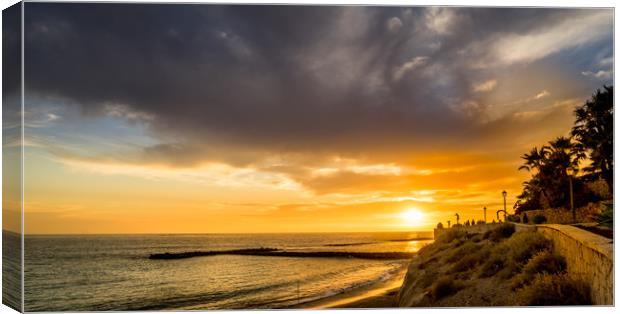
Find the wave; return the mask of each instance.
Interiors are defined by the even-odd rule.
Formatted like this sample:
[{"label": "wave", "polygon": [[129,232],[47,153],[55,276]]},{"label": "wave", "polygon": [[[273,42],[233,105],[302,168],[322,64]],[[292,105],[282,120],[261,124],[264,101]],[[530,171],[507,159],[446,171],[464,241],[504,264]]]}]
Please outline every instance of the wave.
[{"label": "wave", "polygon": [[319,295],[307,298],[305,298],[298,303],[293,306],[298,306],[311,303],[332,297],[338,295],[346,293],[350,291],[371,286],[377,283],[387,281],[397,275],[407,264],[399,264],[398,267],[392,268],[385,271],[380,274],[372,279],[364,281],[356,282],[346,285],[342,287],[330,289]]}]

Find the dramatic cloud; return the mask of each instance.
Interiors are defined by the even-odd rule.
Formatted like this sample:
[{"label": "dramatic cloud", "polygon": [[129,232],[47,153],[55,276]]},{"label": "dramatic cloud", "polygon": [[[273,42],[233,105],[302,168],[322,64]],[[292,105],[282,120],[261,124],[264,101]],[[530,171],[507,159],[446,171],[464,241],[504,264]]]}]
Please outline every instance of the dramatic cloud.
[{"label": "dramatic cloud", "polygon": [[600,70],[596,72],[595,73],[591,71],[586,71],[582,72],[582,75],[589,77],[593,77],[599,79],[603,79],[607,80],[611,78],[612,76],[612,71],[608,71]]},{"label": "dramatic cloud", "polygon": [[441,35],[444,35],[450,33],[451,29],[455,24],[456,21],[455,10],[448,8],[432,7],[427,9],[425,14],[426,24],[429,30],[431,30]]},{"label": "dramatic cloud", "polygon": [[406,62],[400,66],[395,69],[393,76],[394,80],[400,80],[404,75],[413,70],[426,64],[428,59],[428,57],[422,56],[417,56],[419,57],[415,57],[409,61]]},{"label": "dramatic cloud", "polygon": [[613,28],[609,21],[613,14],[611,11],[606,10],[602,11],[595,11],[588,14],[584,14],[574,15],[545,29],[538,29],[524,33],[508,34],[504,36],[491,46],[493,55],[503,64],[509,64],[523,62],[531,62],[548,56],[564,49],[576,47],[608,37]]},{"label": "dramatic cloud", "polygon": [[[339,156],[357,159],[376,158],[378,164],[404,163],[406,156],[442,149],[496,149],[491,134],[511,134],[516,141],[525,143],[533,139],[523,130],[531,130],[540,119],[551,119],[547,114],[536,115],[544,101],[552,102],[585,97],[602,82],[581,83],[583,76],[594,76],[610,83],[611,73],[583,71],[594,66],[609,65],[611,56],[607,44],[611,42],[612,10],[569,10],[361,7],[90,4],[26,3],[26,80],[29,102],[61,104],[79,111],[82,117],[106,117],[141,126],[154,142],[135,147],[133,152],[114,155],[119,162],[191,167],[210,161],[243,167],[258,165],[278,155],[288,167],[301,154],[310,154],[316,162]],[[541,64],[547,57],[567,58],[568,52],[581,57],[604,51],[597,63],[581,61],[558,68],[557,63]],[[63,118],[58,112],[37,117],[37,126]],[[516,120],[509,131],[497,121]],[[540,85],[515,82],[532,81],[535,76]],[[543,126],[557,131],[562,127]]]},{"label": "dramatic cloud", "polygon": [[477,84],[476,83],[473,87],[473,91],[476,92],[488,92],[493,90],[497,85],[497,80],[492,79],[492,80],[485,81],[481,83]]},{"label": "dramatic cloud", "polygon": [[401,20],[397,17],[393,17],[389,19],[386,24],[387,27],[390,32],[394,33],[398,32],[403,25]]}]

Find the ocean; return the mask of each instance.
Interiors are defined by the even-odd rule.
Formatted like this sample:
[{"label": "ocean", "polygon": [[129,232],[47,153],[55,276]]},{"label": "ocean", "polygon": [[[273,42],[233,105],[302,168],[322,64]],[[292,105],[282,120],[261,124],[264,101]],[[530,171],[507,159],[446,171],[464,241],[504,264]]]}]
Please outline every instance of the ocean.
[{"label": "ocean", "polygon": [[415,252],[432,240],[418,240],[418,238],[433,236],[429,233],[400,233],[253,234],[140,235],[116,235],[52,236],[34,235],[25,237],[25,311],[174,310],[231,309],[262,309],[285,308],[317,300],[389,279],[401,271],[408,263],[408,259],[371,259],[332,257],[311,257],[219,255],[166,260],[149,259],[150,254],[265,248],[274,248],[285,251],[313,252]]}]

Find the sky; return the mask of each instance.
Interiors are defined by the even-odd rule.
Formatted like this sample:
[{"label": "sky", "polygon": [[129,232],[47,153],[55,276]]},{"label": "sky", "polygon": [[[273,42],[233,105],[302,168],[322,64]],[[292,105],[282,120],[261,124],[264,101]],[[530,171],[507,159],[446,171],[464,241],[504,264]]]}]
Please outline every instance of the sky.
[{"label": "sky", "polygon": [[489,222],[503,206],[502,191],[507,191],[507,205],[510,212],[527,174],[518,170],[521,154],[558,136],[567,135],[573,122],[572,111],[598,88],[613,82],[613,9],[593,9],[288,6],[25,3],[25,232],[30,233],[184,233],[416,231],[432,229],[438,222],[456,222],[455,212],[464,220],[482,219],[485,206]]}]

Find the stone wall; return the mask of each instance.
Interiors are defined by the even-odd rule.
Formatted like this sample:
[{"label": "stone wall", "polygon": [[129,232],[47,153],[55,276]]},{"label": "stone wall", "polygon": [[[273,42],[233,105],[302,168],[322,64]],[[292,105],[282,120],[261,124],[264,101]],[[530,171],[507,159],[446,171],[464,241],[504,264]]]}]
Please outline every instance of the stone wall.
[{"label": "stone wall", "polygon": [[[527,214],[529,222],[532,223],[534,216],[539,215],[545,216],[547,220],[546,223],[551,224],[569,224],[573,222],[572,213],[571,211],[565,208],[552,208],[548,209],[530,210],[520,214],[521,220],[524,214]],[[598,202],[596,203],[591,203],[584,207],[576,208],[576,218],[578,222],[595,222],[600,214],[605,208],[605,204],[609,202]]]},{"label": "stone wall", "polygon": [[590,284],[593,303],[599,305],[613,305],[614,280],[613,249],[613,242],[612,240],[572,226],[564,225],[550,224],[548,225],[536,225],[535,229],[553,242],[555,251],[559,254],[566,258],[567,263],[568,273],[573,275],[581,279]]},{"label": "stone wall", "polygon": [[[613,305],[614,274],[613,269],[613,241],[609,239],[569,225],[549,224],[535,225],[515,224],[516,231],[534,231],[542,233],[545,237],[552,241],[555,251],[566,259],[568,273],[590,284],[593,303],[597,305]],[[492,228],[496,224],[488,224],[465,227],[457,227],[469,233],[482,233]],[[448,229],[435,229],[435,238]]]}]

